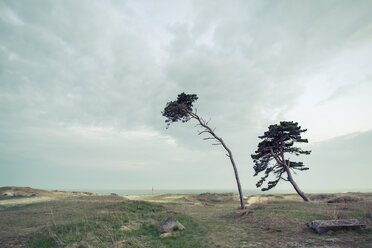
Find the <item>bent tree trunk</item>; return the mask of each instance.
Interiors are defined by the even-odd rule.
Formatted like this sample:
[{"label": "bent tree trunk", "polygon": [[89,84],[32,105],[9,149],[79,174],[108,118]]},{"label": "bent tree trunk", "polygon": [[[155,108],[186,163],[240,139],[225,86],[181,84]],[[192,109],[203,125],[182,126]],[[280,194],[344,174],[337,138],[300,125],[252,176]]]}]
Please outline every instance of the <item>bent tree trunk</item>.
[{"label": "bent tree trunk", "polygon": [[304,193],[304,192],[301,191],[298,186],[295,182],[291,174],[290,170],[286,165],[286,170],[289,182],[291,183],[297,193],[301,196],[304,201],[308,202],[309,200]]},{"label": "bent tree trunk", "polygon": [[243,209],[245,208],[244,203],[242,191],[240,182],[237,169],[235,164],[231,150],[226,146],[222,139],[218,140],[220,141],[222,145],[228,153],[228,157],[230,158],[230,161],[233,167],[234,172],[236,180],[239,193],[240,199],[241,209]]},{"label": "bent tree trunk", "polygon": [[227,157],[229,157],[231,164],[232,164],[238,189],[240,200],[241,209],[245,209],[244,201],[243,199],[243,195],[239,178],[238,173],[233,157],[231,150],[227,147],[223,140],[215,134],[213,130],[209,127],[205,121],[201,119],[198,115],[190,111],[188,111],[188,112],[192,118],[196,119],[199,123],[205,130],[205,131],[198,133],[200,134],[205,132],[210,134],[211,136],[212,134],[213,139],[217,140],[224,148],[227,152]]}]

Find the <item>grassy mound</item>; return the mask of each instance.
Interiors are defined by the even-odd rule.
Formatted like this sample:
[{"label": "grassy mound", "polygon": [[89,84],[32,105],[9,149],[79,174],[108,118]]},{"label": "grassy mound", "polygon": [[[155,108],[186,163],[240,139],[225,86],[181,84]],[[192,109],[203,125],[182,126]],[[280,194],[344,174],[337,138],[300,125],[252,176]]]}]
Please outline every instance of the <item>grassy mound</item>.
[{"label": "grassy mound", "polygon": [[[130,201],[118,196],[83,196],[81,197],[73,197],[61,200],[30,205],[13,207],[2,211],[3,223],[8,225],[4,228],[11,229],[14,223],[20,229],[26,229],[31,226],[33,230],[26,235],[25,243],[31,248],[52,247],[203,247],[203,227],[189,216],[179,213],[157,204],[140,201]],[[161,238],[157,227],[169,217],[173,217],[180,221],[185,227],[184,231],[180,231],[167,238]],[[9,237],[6,243],[11,244]],[[18,239],[14,234],[13,239]]]}]

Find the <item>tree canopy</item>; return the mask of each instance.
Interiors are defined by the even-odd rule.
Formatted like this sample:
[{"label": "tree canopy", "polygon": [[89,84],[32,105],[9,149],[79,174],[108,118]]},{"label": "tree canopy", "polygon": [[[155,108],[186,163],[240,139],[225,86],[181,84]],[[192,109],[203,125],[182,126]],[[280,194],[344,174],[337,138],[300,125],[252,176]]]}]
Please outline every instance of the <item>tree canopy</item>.
[{"label": "tree canopy", "polygon": [[162,114],[163,116],[167,118],[165,122],[167,123],[167,129],[171,123],[179,121],[185,122],[189,121],[191,117],[189,113],[193,111],[193,104],[198,98],[196,94],[188,94],[182,93],[180,94],[179,94],[176,101],[171,101],[167,103]]},{"label": "tree canopy", "polygon": [[284,155],[294,155],[298,156],[302,154],[308,155],[312,151],[302,150],[301,148],[294,146],[297,143],[307,143],[309,140],[301,138],[301,133],[306,132],[308,129],[301,129],[297,122],[289,121],[281,121],[280,124],[270,125],[268,129],[263,136],[258,136],[262,140],[258,145],[258,149],[251,156],[254,163],[255,176],[264,171],[265,176],[264,176],[257,182],[256,186],[260,188],[269,176],[270,174],[274,175],[274,180],[268,182],[267,187],[261,189],[264,191],[269,190],[277,185],[280,180],[288,181],[293,185],[295,189],[305,200],[303,192],[300,191],[291,174],[291,171],[298,170],[302,171],[310,169],[304,166],[303,162],[298,162],[292,161],[287,157],[286,159]]}]

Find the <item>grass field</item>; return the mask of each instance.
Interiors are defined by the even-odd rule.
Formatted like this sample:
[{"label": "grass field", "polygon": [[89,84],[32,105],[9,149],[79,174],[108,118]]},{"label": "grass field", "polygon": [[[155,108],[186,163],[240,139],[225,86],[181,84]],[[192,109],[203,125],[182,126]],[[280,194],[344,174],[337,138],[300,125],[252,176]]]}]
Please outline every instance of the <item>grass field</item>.
[{"label": "grass field", "polygon": [[[48,199],[43,192],[21,196],[0,196],[0,247],[159,247],[372,247],[372,193],[327,194],[310,195],[311,202],[303,202],[295,195],[274,195],[250,196],[246,210],[240,210],[238,196],[233,194],[188,194],[176,195],[172,194],[123,197],[112,195],[95,195],[57,192],[58,198],[48,192]],[[310,229],[309,224],[314,219],[335,219],[339,218],[356,218],[366,223],[367,229],[360,231],[340,231],[319,235]],[[169,217],[174,217],[185,226],[185,231],[175,231],[173,236],[162,238],[156,227]]]}]

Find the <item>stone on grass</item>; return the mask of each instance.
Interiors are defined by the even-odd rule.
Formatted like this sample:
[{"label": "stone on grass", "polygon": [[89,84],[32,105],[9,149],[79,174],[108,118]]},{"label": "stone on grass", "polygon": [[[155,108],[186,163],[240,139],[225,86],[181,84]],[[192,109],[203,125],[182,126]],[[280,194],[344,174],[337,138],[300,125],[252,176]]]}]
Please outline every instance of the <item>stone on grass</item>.
[{"label": "stone on grass", "polygon": [[183,230],[185,229],[183,225],[175,219],[171,217],[164,222],[164,223],[158,227],[158,230],[163,233],[169,233],[173,231]]},{"label": "stone on grass", "polygon": [[321,233],[326,233],[329,231],[334,231],[347,229],[358,230],[365,228],[366,226],[365,224],[356,219],[340,219],[338,220],[316,220],[312,221],[311,226],[316,232]]}]

